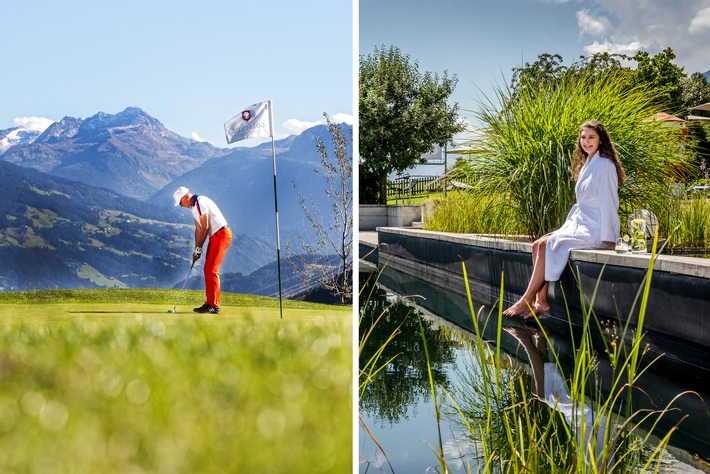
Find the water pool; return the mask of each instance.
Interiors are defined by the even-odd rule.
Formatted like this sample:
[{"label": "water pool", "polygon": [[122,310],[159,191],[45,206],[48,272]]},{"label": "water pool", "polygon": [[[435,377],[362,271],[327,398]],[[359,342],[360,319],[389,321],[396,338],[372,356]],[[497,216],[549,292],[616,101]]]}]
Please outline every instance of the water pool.
[{"label": "water pool", "polygon": [[[421,315],[436,385],[456,394],[465,383],[466,372],[472,370],[469,360],[470,349],[466,341],[470,336],[471,317],[467,300],[424,282],[393,271],[384,271],[379,276],[376,289],[369,293],[369,287],[375,279],[361,274],[361,312],[373,314],[385,313],[371,339],[372,347],[377,347],[398,327],[398,333],[380,359],[387,360],[399,353],[368,386],[361,398],[360,412],[362,423],[359,434],[360,472],[442,472],[435,453],[439,442],[435,411],[431,397],[417,314]],[[701,392],[698,397],[688,398],[678,405],[680,412],[689,415],[673,438],[674,447],[665,458],[663,472],[697,473],[693,454],[699,453],[705,460],[710,453],[710,421],[702,403],[710,403],[707,392]],[[441,425],[442,445],[450,472],[476,472],[475,458],[472,454],[471,443],[458,423],[451,421],[456,417],[444,416]],[[645,389],[661,403],[688,388],[668,374],[649,374]],[[514,338],[500,341],[504,350],[520,359],[523,363],[528,361]],[[562,353],[565,349],[565,340],[572,336],[552,327],[557,333],[552,337]],[[494,297],[489,294],[478,294],[474,306],[495,304]],[[361,367],[373,352],[366,346],[360,354]]]}]

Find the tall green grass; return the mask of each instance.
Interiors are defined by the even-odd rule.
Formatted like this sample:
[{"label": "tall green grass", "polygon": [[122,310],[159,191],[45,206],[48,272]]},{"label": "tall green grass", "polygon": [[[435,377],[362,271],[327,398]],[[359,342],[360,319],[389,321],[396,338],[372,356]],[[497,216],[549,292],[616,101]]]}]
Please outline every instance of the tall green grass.
[{"label": "tall green grass", "polygon": [[425,229],[446,232],[509,235],[519,235],[527,231],[516,219],[512,208],[507,206],[502,195],[479,195],[467,192],[453,192],[444,197],[430,200],[428,206],[429,211],[425,217],[424,222]]},{"label": "tall green grass", "polygon": [[668,240],[668,247],[699,248],[710,248],[710,200],[695,198],[697,199],[673,199],[666,208],[662,210],[658,216],[660,226]]},{"label": "tall green grass", "polygon": [[482,126],[477,138],[469,144],[478,152],[472,155],[468,166],[459,168],[478,184],[473,192],[476,197],[491,196],[496,206],[491,212],[512,217],[528,235],[539,236],[560,227],[574,202],[574,183],[571,178],[571,157],[576,145],[580,124],[592,118],[601,121],[609,130],[629,179],[619,190],[622,214],[637,208],[647,208],[657,213],[666,206],[669,199],[668,183],[674,181],[687,159],[679,134],[650,119],[657,112],[656,97],[645,88],[629,88],[627,81],[611,72],[601,77],[566,77],[554,86],[541,85],[522,87],[517,92],[505,87],[495,90],[495,97],[481,104],[481,110],[474,113]]},{"label": "tall green grass", "polygon": [[[431,200],[428,205],[429,213],[425,216],[424,225],[425,229],[433,231],[500,235],[505,237],[525,235],[528,230],[517,220],[512,208],[506,205],[502,195],[480,195],[475,192],[450,193],[446,198]],[[668,239],[665,247],[670,250],[683,248],[710,248],[710,201],[703,199],[671,199],[656,213],[659,223],[659,237]],[[625,224],[628,214],[620,212],[622,236],[627,232]]]}]

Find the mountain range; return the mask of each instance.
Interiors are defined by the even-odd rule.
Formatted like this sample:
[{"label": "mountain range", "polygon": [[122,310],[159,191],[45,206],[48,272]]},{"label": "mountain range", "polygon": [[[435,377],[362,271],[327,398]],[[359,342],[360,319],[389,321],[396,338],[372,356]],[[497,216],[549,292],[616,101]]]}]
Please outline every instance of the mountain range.
[{"label": "mountain range", "polygon": [[[87,119],[65,117],[40,133],[18,128],[0,131],[0,185],[7,197],[5,211],[0,218],[0,290],[86,286],[173,286],[181,281],[189,265],[194,227],[188,210],[173,207],[172,193],[178,186],[187,186],[195,193],[208,195],[217,202],[236,235],[221,269],[227,281],[240,281],[239,287],[250,288],[249,276],[276,259],[275,238],[274,185],[270,142],[256,147],[221,148],[176,135],[140,108],[130,107],[117,114],[98,113]],[[323,176],[313,170],[321,166],[317,143],[320,138],[332,154],[331,138],[325,125],[274,142],[277,166],[279,221],[282,255],[295,252],[313,238],[293,184],[320,209],[330,210]],[[345,132],[351,126],[341,124]]]},{"label": "mountain range", "polygon": [[[29,136],[3,151],[2,159],[11,163],[33,168],[53,175],[69,178],[113,190],[123,195],[139,199],[146,199],[179,176],[198,167],[208,159],[225,154],[229,150],[219,149],[207,143],[184,138],[168,130],[158,121],[139,108],[130,107],[118,114],[113,115],[100,112],[87,119],[67,117],[55,122],[42,133],[33,139]],[[5,137],[12,136],[12,128]],[[15,135],[21,133],[15,129]]]}]

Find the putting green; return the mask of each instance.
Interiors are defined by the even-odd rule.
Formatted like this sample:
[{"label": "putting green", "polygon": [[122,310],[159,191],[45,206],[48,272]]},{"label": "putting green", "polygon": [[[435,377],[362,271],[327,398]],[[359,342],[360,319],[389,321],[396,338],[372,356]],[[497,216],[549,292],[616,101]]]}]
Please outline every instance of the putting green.
[{"label": "putting green", "polygon": [[[282,318],[278,307],[222,306],[220,314],[199,314],[192,311],[192,307],[178,306],[175,313],[169,313],[174,307],[163,304],[129,303],[46,303],[33,305],[28,303],[0,304],[0,321],[7,323],[13,321],[57,321],[77,319],[112,322],[116,320],[127,321],[133,319],[140,321],[145,319],[158,320],[169,323],[190,320],[212,321],[216,323],[258,320],[263,321],[277,321]],[[282,322],[310,321],[323,318],[351,319],[350,308],[336,307],[331,309],[284,308]]]}]

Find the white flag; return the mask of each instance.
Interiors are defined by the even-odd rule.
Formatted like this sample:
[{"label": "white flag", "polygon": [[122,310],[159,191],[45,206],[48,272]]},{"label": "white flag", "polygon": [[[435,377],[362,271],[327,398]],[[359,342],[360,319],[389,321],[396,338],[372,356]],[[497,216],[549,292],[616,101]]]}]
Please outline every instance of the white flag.
[{"label": "white flag", "polygon": [[271,114],[271,100],[267,101],[253,104],[248,107],[239,114],[225,123],[225,132],[228,145],[237,141],[251,138],[272,137]]}]

